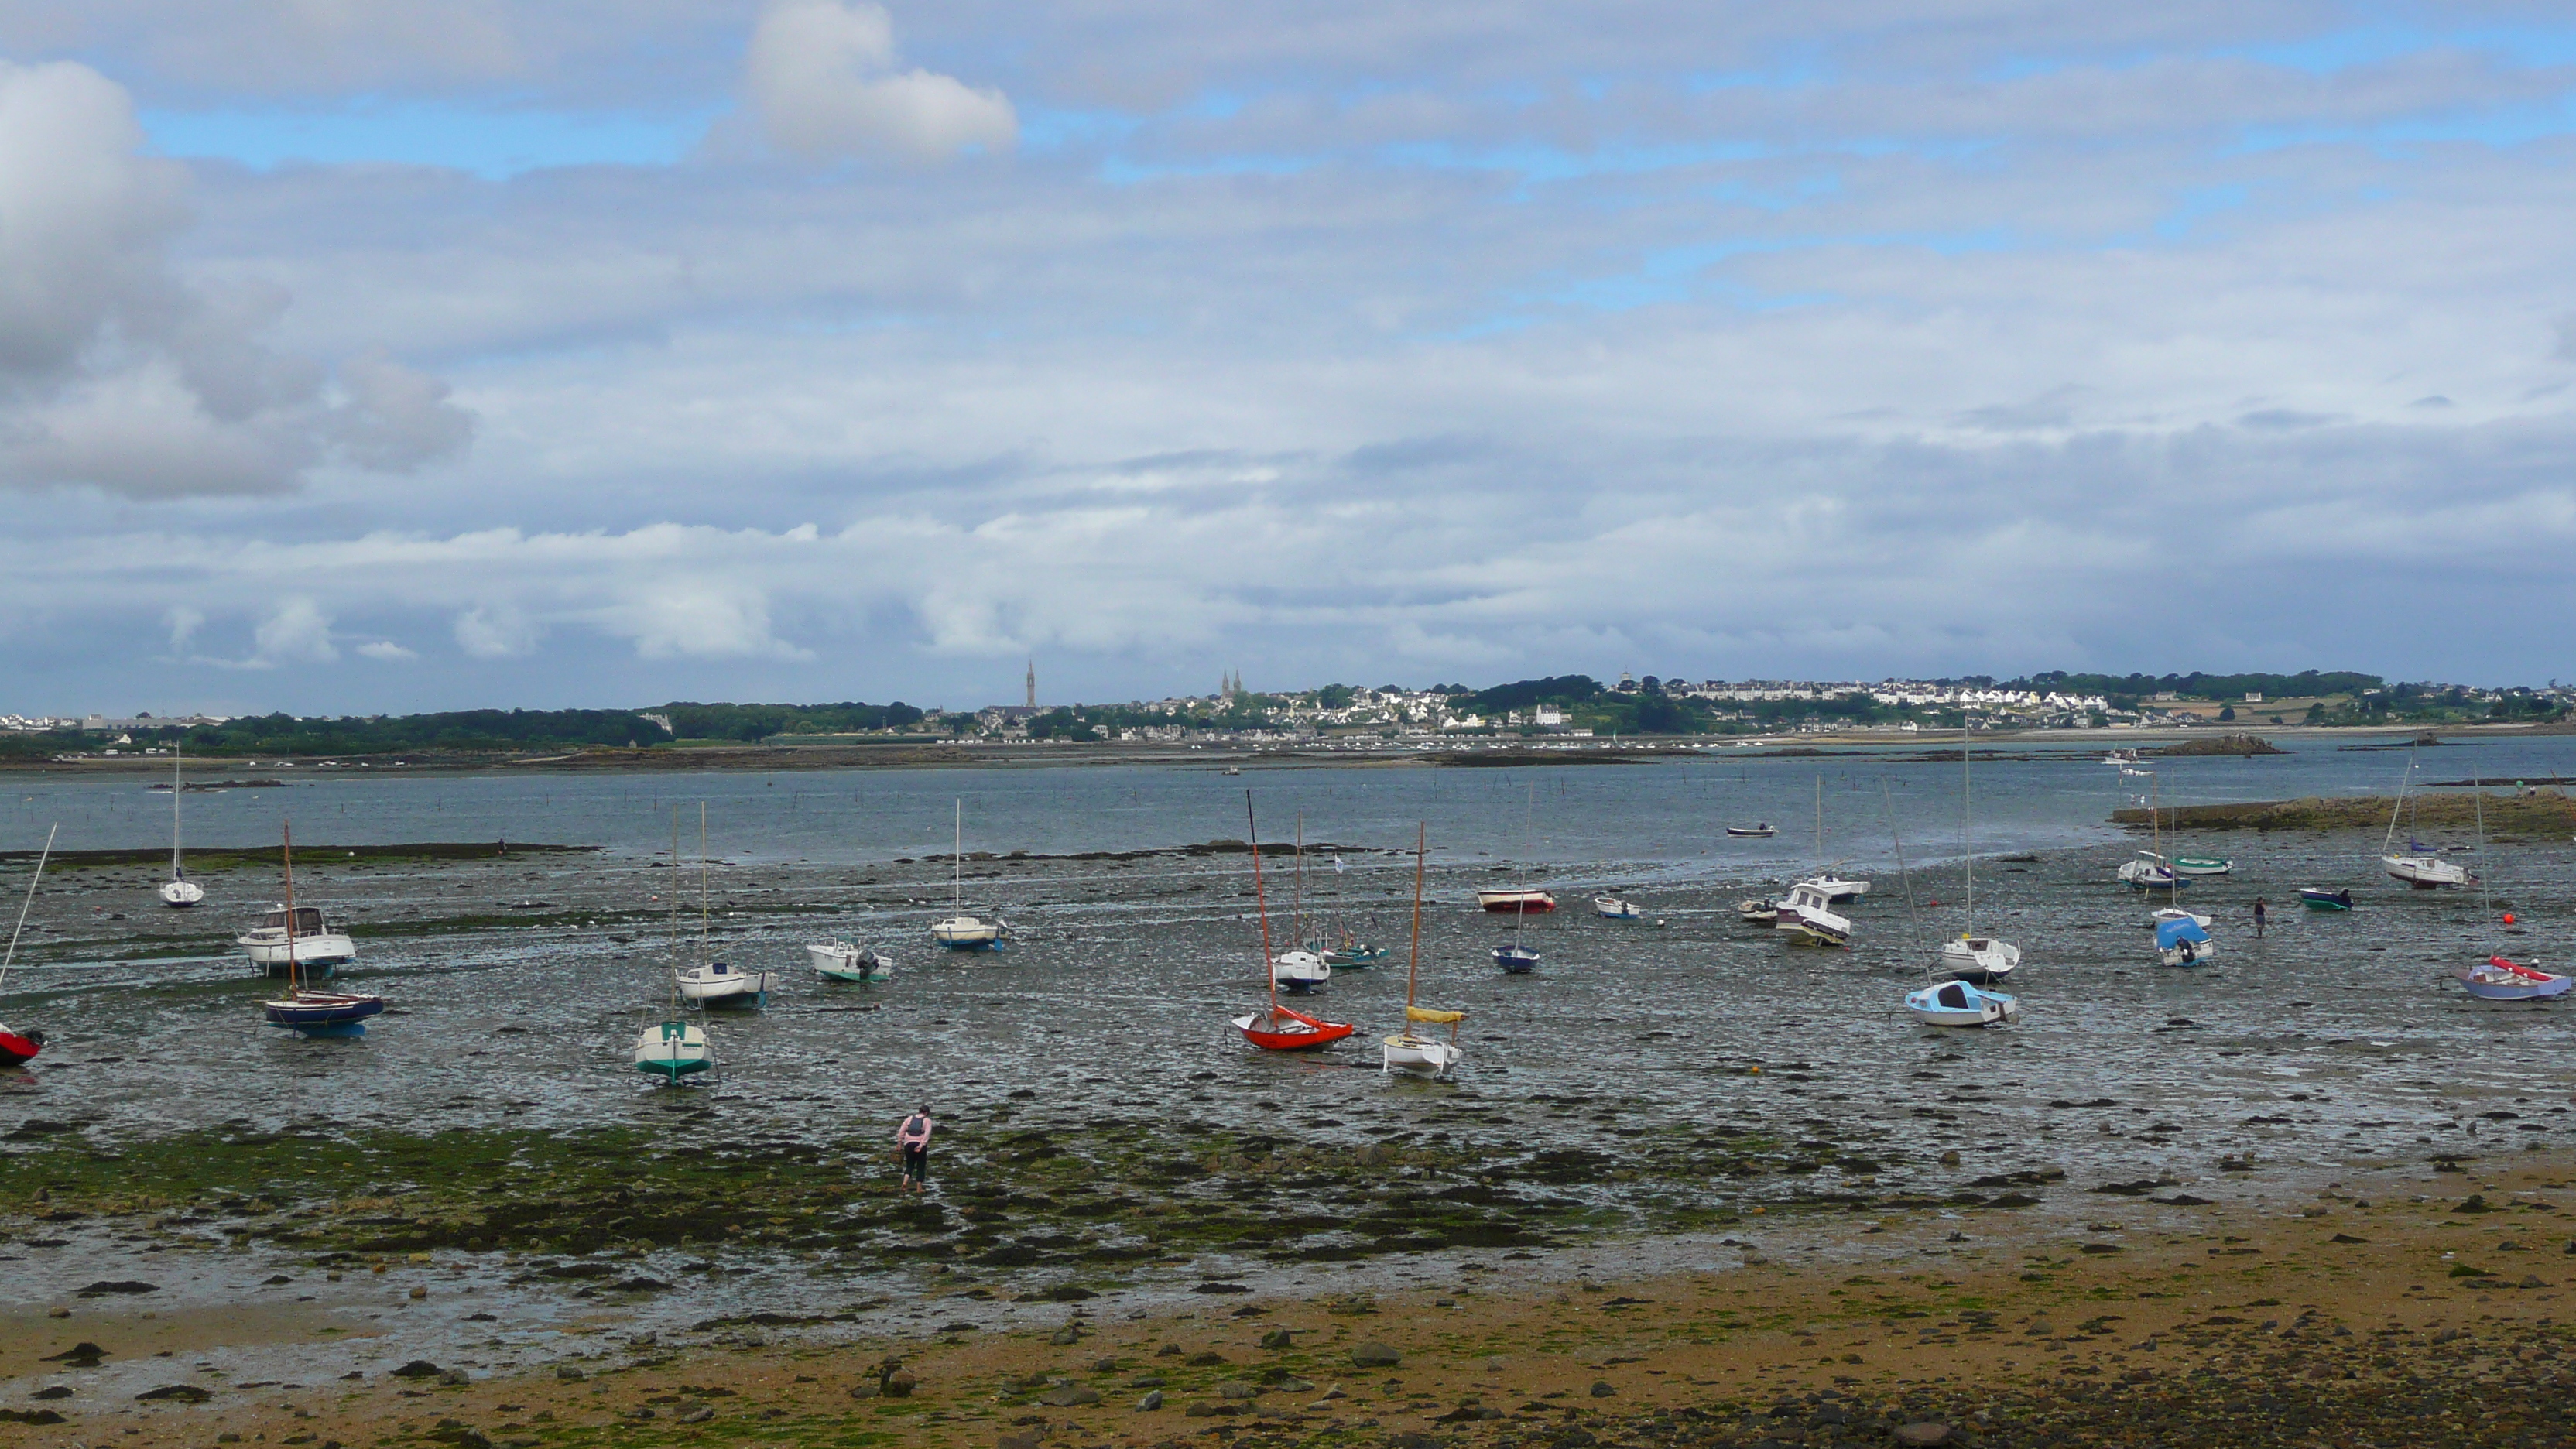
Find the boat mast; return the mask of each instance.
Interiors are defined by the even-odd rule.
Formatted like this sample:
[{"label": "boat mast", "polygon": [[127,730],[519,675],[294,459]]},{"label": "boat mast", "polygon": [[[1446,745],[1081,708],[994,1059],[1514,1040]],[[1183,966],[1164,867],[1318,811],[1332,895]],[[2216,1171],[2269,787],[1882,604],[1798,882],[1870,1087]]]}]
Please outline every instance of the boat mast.
[{"label": "boat mast", "polygon": [[183,879],[181,848],[181,820],[180,813],[183,790],[180,755],[181,746],[174,741],[173,752],[173,838],[172,877],[174,881]]},{"label": "boat mast", "polygon": [[[1892,805],[1892,794],[1884,777],[1882,777],[1882,797],[1900,870],[1900,880],[1907,900],[1910,931],[1919,932],[1919,918],[1916,913],[1915,899],[1911,891],[1910,876],[1903,853],[1901,839]],[[1926,978],[1930,979],[1933,963],[1927,963],[1925,968]]]},{"label": "boat mast", "polygon": [[1966,931],[1963,935],[1973,935],[1973,864],[1971,784],[1969,725],[1967,714],[1963,708],[1962,745],[1963,783],[1962,844],[1966,873],[1965,900]]},{"label": "boat mast", "polygon": [[59,827],[57,823],[49,829],[48,837],[30,882],[5,953],[0,955],[0,985],[4,985],[34,895]]},{"label": "boat mast", "polygon": [[286,941],[289,971],[289,999],[301,998],[300,965],[296,949],[296,911],[291,859],[291,823],[282,821],[281,858],[284,876]]},{"label": "boat mast", "polygon": [[952,916],[962,914],[962,797],[954,800],[954,839],[952,861]]},{"label": "boat mast", "polygon": [[1294,907],[1292,925],[1294,948],[1301,948],[1305,940],[1302,905],[1304,876],[1302,837],[1302,810],[1296,816]]},{"label": "boat mast", "polygon": [[701,929],[698,955],[703,959],[708,955],[709,919],[708,887],[707,834],[706,804],[701,801]]},{"label": "boat mast", "polygon": [[2415,765],[2415,752],[2410,748],[2410,757],[2405,770],[2401,775],[2400,791],[2392,806],[2391,820],[2383,842],[2383,856],[2389,854],[2393,846],[2394,831],[2400,812],[2404,809],[2409,781]]},{"label": "boat mast", "polygon": [[1422,911],[1422,903],[1427,841],[1427,824],[1418,822],[1416,894],[1413,909],[1411,956],[1408,969],[1407,1014],[1403,1035],[1411,1036],[1412,1028],[1410,1014],[1416,1003]]},{"label": "boat mast", "polygon": [[1277,999],[1276,962],[1272,954],[1266,914],[1266,900],[1264,894],[1260,852],[1251,791],[1246,789],[1247,827],[1253,861],[1253,872],[1256,891],[1256,913],[1259,919],[1262,955],[1269,984],[1272,1016],[1270,1026],[1277,1027]]},{"label": "boat mast", "polygon": [[669,896],[668,924],[671,971],[672,1010],[675,1015],[680,1011],[679,979],[682,968],[682,958],[678,928],[678,871],[680,867],[680,818],[675,807],[672,819],[672,862],[674,870],[674,887]]}]

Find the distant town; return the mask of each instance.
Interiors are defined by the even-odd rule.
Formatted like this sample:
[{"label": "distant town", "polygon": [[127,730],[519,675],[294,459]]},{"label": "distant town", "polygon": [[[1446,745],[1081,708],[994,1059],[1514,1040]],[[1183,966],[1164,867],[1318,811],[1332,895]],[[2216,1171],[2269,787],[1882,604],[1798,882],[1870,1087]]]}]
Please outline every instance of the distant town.
[{"label": "distant town", "polygon": [[884,741],[1005,744],[1134,743],[1380,747],[1484,742],[1884,733],[1899,736],[1930,730],[2091,731],[2186,728],[2556,723],[2576,709],[2576,686],[2498,687],[2392,681],[2361,673],[2112,675],[2051,672],[2002,681],[1987,677],[1880,681],[1694,680],[1622,673],[1610,681],[1570,674],[1485,686],[1327,685],[1303,690],[1257,691],[1229,671],[1213,692],[1110,704],[1041,704],[1033,662],[1017,703],[966,709],[851,703],[805,705],[671,703],[646,709],[461,711],[414,715],[319,718],[286,715],[63,718],[0,714],[0,758],[88,757],[185,751],[215,756],[434,753]]}]

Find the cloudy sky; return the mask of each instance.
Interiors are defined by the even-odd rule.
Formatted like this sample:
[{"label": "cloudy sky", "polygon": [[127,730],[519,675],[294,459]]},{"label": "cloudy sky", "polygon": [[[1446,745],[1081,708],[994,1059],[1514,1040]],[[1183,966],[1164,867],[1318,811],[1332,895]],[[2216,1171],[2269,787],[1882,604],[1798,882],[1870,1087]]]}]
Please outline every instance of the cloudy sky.
[{"label": "cloudy sky", "polygon": [[2576,539],[2576,25],[2564,5],[2266,0],[1683,3],[676,0],[0,0],[0,711],[365,710],[731,699],[1005,701],[1033,654],[1050,701],[1208,689],[1231,666],[1255,686],[1502,679],[1571,670],[1741,677],[2320,666],[2493,683],[2576,676],[2565,640]]}]

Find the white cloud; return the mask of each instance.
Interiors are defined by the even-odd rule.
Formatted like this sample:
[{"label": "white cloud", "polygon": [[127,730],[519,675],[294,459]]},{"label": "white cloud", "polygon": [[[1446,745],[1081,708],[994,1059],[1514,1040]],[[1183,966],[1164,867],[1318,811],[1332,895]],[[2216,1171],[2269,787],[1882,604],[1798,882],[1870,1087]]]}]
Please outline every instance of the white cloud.
[{"label": "white cloud", "polygon": [[416,651],[390,641],[374,641],[357,646],[355,652],[364,657],[381,661],[394,662],[414,660],[420,657]]},{"label": "white cloud", "polygon": [[996,89],[971,87],[955,78],[918,68],[899,71],[891,18],[883,7],[863,0],[771,0],[753,32],[746,53],[744,83],[766,135],[774,146],[810,158],[887,153],[921,162],[942,159],[971,148],[1006,150],[1017,141],[1017,116],[1010,102]]},{"label": "white cloud", "polygon": [[252,667],[271,668],[294,663],[330,663],[339,657],[331,639],[331,618],[310,598],[296,597],[285,600],[254,630],[255,652],[246,663]]},{"label": "white cloud", "polygon": [[470,426],[437,385],[376,352],[355,357],[342,369],[346,401],[334,409],[320,397],[325,369],[263,343],[289,302],[283,289],[254,279],[226,285],[191,281],[173,267],[169,254],[187,221],[185,172],[174,163],[141,154],[143,139],[127,92],[92,69],[67,62],[28,67],[0,62],[0,386],[0,484],[81,484],[142,497],[276,492],[290,487],[332,447],[361,469],[405,469],[461,449]]},{"label": "white cloud", "polygon": [[477,659],[499,659],[525,656],[535,651],[541,632],[513,605],[476,606],[457,616],[453,626],[454,637],[465,653]]}]

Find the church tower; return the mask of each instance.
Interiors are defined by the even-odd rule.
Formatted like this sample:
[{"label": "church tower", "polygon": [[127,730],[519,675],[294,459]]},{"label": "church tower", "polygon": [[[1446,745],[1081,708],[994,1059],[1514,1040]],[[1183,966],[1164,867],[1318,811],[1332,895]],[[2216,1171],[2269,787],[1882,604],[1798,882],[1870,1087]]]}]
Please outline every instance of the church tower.
[{"label": "church tower", "polygon": [[1034,711],[1037,703],[1037,691],[1033,657],[1029,660],[1026,677],[1026,706]]}]

